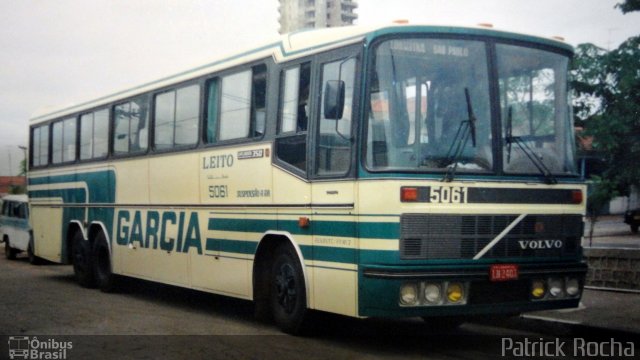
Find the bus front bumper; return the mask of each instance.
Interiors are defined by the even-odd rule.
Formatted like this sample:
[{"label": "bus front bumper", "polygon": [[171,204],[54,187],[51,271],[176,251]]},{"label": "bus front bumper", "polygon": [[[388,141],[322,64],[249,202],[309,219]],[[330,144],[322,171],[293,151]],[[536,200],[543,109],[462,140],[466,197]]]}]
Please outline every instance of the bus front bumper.
[{"label": "bus front bumper", "polygon": [[374,265],[361,265],[359,277],[359,315],[365,317],[415,317],[501,314],[506,315],[532,311],[577,307],[581,298],[587,266],[583,261],[570,263],[552,263],[518,264],[517,278],[493,282],[490,278],[490,264],[466,265],[441,265],[413,267]]}]

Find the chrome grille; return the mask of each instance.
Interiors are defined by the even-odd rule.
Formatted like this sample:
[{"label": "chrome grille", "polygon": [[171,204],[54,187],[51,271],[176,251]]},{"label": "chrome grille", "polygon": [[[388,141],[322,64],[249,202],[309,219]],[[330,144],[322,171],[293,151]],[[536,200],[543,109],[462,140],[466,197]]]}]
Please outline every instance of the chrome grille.
[{"label": "chrome grille", "polygon": [[[420,214],[402,214],[401,219],[401,229],[400,250],[402,259],[471,259],[516,219],[519,215],[464,215]],[[583,229],[582,217],[578,215],[528,215],[504,236],[483,258],[530,257],[558,257],[576,254]],[[560,248],[523,248],[521,244],[531,240],[563,241]]]}]

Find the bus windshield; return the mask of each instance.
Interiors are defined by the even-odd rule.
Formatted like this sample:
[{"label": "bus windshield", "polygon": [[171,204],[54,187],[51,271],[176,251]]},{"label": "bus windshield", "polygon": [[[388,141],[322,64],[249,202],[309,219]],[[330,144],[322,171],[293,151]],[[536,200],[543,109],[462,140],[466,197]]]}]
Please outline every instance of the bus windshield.
[{"label": "bus windshield", "polygon": [[569,105],[567,91],[567,77],[569,59],[565,56],[545,51],[517,46],[500,44],[496,46],[503,137],[503,154],[504,172],[509,173],[536,173],[540,168],[553,174],[572,174],[576,172],[576,165],[574,160],[573,129],[570,119]]},{"label": "bus windshield", "polygon": [[[498,81],[490,80],[486,43],[484,41],[428,38],[384,40],[375,47],[370,81],[366,154],[365,165],[371,171],[450,171],[452,167],[458,172],[488,173],[501,170],[494,168],[495,159],[492,142],[497,141],[502,148],[503,172],[517,174],[565,174],[575,172],[572,141],[572,128],[569,120],[566,79],[568,57],[526,47],[496,44]],[[502,139],[495,139],[493,135],[491,107],[490,86],[498,82],[502,125]]]}]

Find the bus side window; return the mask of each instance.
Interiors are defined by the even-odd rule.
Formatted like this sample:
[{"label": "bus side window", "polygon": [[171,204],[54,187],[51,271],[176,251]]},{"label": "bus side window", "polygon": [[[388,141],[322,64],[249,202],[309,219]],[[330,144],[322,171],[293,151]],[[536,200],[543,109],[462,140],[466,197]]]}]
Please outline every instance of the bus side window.
[{"label": "bus side window", "polygon": [[267,72],[266,65],[264,64],[253,67],[252,90],[252,133],[253,137],[261,137],[264,135],[266,122],[266,98]]},{"label": "bus side window", "polygon": [[219,120],[218,117],[218,112],[220,104],[219,89],[219,79],[216,78],[209,81],[206,86],[207,92],[207,96],[205,126],[205,143],[216,143],[217,133],[217,128]]},{"label": "bus side window", "polygon": [[48,164],[48,155],[49,147],[48,149],[49,135],[49,125],[43,125],[45,126],[40,126],[33,129],[32,141],[33,147],[31,156],[32,166],[43,166]]},{"label": "bus side window", "polygon": [[[248,70],[222,77],[219,88],[216,81],[209,84],[207,139],[209,143],[219,140],[227,140],[262,137],[265,131],[266,117],[266,104],[267,70],[266,65],[260,64]],[[218,108],[217,91],[220,90],[221,96]],[[219,108],[219,118],[215,111]]]},{"label": "bus side window", "polygon": [[157,94],[155,100],[155,127],[154,131],[155,147],[158,149],[167,149],[191,145],[195,145],[198,140],[198,125],[199,117],[200,89],[199,85],[193,85]]},{"label": "bus side window", "polygon": [[251,82],[252,76],[249,70],[222,77],[221,84],[220,117],[219,131],[217,135],[217,140],[228,140],[248,137],[250,128]]},{"label": "bus side window", "polygon": [[276,139],[276,154],[279,159],[303,171],[306,171],[306,140],[309,115],[309,95],[310,77],[311,73],[310,68],[310,63],[305,63],[298,66],[283,71],[281,75],[281,89],[279,121],[279,134],[284,134]]},{"label": "bus side window", "polygon": [[109,116],[108,109],[103,109],[98,111],[84,114],[80,117],[80,159],[82,160],[105,157],[107,155],[108,143],[108,126]]},{"label": "bus side window", "polygon": [[72,161],[76,160],[76,118],[68,118],[64,120],[54,123],[53,128],[52,161],[54,164]]},{"label": "bus side window", "polygon": [[148,112],[147,97],[143,96],[122,104],[115,106],[114,111],[114,115],[113,150],[116,155],[141,152],[146,151],[148,146]]}]

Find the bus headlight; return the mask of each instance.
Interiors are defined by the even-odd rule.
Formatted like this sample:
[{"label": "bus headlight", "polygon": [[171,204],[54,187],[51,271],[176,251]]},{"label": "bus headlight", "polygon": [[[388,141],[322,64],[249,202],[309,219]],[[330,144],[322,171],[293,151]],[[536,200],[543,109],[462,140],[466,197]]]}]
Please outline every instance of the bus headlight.
[{"label": "bus headlight", "polygon": [[579,281],[575,278],[568,278],[565,285],[566,293],[570,296],[575,296],[579,294],[580,289],[579,285]]},{"label": "bus headlight", "polygon": [[447,291],[446,292],[447,298],[450,303],[458,303],[463,301],[465,297],[463,284],[459,283],[449,283],[447,287]]},{"label": "bus headlight", "polygon": [[409,283],[401,285],[400,294],[400,301],[401,305],[409,306],[413,306],[417,305],[418,301],[418,293],[416,284]]},{"label": "bus headlight", "polygon": [[442,297],[441,286],[438,284],[431,283],[427,283],[425,286],[424,291],[424,296],[426,301],[431,304],[437,304],[441,302],[442,301]]},{"label": "bus headlight", "polygon": [[559,297],[563,295],[563,291],[564,287],[563,280],[560,278],[550,278],[548,281],[549,290],[549,294],[553,297]]},{"label": "bus headlight", "polygon": [[545,286],[545,282],[541,280],[535,280],[532,282],[531,291],[531,296],[535,299],[541,299],[545,296],[546,290]]}]

